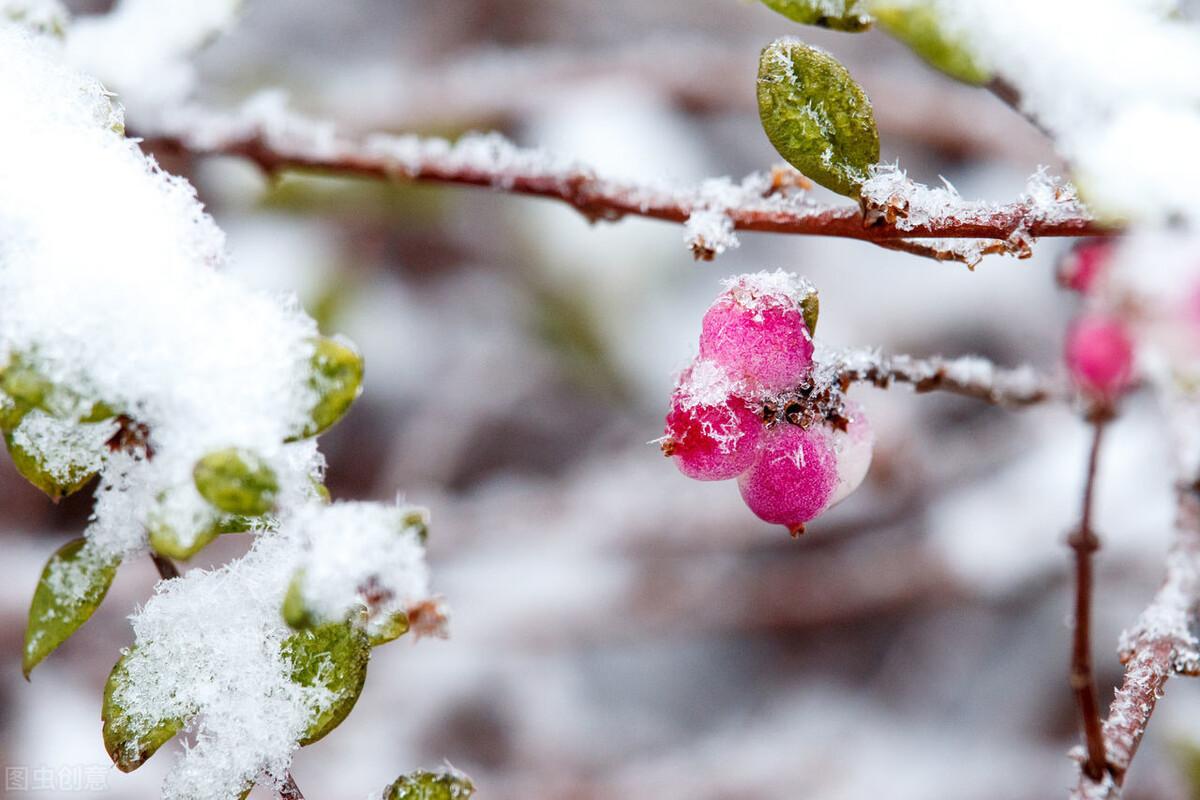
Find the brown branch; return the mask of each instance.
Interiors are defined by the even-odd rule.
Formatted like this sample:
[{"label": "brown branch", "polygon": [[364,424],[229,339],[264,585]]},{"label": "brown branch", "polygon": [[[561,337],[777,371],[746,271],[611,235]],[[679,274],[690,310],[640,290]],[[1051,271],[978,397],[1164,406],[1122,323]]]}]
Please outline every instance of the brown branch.
[{"label": "brown branch", "polygon": [[151,550],[150,555],[157,569],[161,579],[166,580],[179,577],[180,573],[173,561]]},{"label": "brown branch", "polygon": [[1096,781],[1082,769],[1072,795],[1073,800],[1088,800],[1117,797],[1167,680],[1174,675],[1200,675],[1200,644],[1192,633],[1190,625],[1200,599],[1200,496],[1195,485],[1180,488],[1175,540],[1167,560],[1165,581],[1134,627],[1122,637],[1121,660],[1125,667],[1124,679],[1116,692],[1103,728],[1109,772]]},{"label": "brown branch", "polygon": [[1097,236],[1113,233],[1082,213],[1047,213],[1027,202],[1001,206],[971,204],[957,216],[901,225],[853,206],[818,205],[802,190],[776,187],[769,176],[751,176],[738,185],[725,180],[708,181],[698,187],[674,188],[605,179],[583,164],[558,160],[539,150],[518,148],[497,135],[471,135],[454,144],[442,139],[407,136],[369,136],[359,142],[338,136],[332,127],[302,118],[264,102],[265,108],[244,110],[240,115],[220,115],[200,109],[181,109],[149,137],[148,144],[198,154],[244,156],[272,174],[288,169],[381,179],[485,187],[513,194],[555,199],[571,206],[591,220],[617,220],[629,215],[685,224],[695,213],[716,212],[726,217],[732,230],[842,237],[911,251],[923,249],[902,242],[917,239],[987,239],[1011,243],[1031,237]]},{"label": "brown branch", "polygon": [[917,393],[941,391],[973,398],[1001,407],[1020,407],[1067,398],[1067,392],[1051,380],[1028,367],[1007,369],[997,367],[981,357],[972,356],[949,359],[940,357],[921,359],[905,356],[883,356],[871,354],[845,357],[837,369],[842,383],[867,383],[883,389],[897,383],[910,384]]},{"label": "brown branch", "polygon": [[283,783],[278,790],[278,796],[279,800],[304,800],[304,796],[295,781],[291,771],[287,772]]},{"label": "brown branch", "polygon": [[1071,661],[1070,684],[1076,696],[1086,748],[1086,756],[1081,765],[1082,773],[1093,782],[1102,780],[1107,768],[1107,762],[1095,681],[1091,663],[1091,612],[1093,589],[1093,555],[1100,545],[1091,523],[1096,479],[1105,421],[1100,418],[1093,421],[1093,434],[1087,468],[1080,524],[1068,540],[1074,553],[1076,573],[1072,657]]}]

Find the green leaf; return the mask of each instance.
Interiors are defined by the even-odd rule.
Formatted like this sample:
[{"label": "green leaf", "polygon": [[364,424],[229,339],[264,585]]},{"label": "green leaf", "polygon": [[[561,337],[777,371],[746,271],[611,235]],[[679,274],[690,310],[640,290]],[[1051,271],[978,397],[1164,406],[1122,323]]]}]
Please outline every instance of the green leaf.
[{"label": "green leaf", "polygon": [[981,85],[988,83],[992,78],[991,73],[979,64],[972,55],[958,39],[946,31],[935,8],[928,3],[892,2],[882,0],[872,5],[872,12],[879,23],[895,38],[901,41],[932,66],[946,74],[968,84]]},{"label": "green leaf", "polygon": [[207,454],[196,463],[193,472],[194,483],[199,493],[215,507],[231,514],[249,516],[260,516],[272,510],[279,488],[275,473],[265,461],[252,452],[236,448],[229,448]]},{"label": "green leaf", "polygon": [[317,623],[316,617],[306,605],[303,595],[304,570],[297,570],[290,581],[287,589],[282,607],[282,615],[289,626],[297,630],[302,630],[314,627]]},{"label": "green leaf", "polygon": [[43,570],[32,599],[25,636],[23,659],[23,671],[27,679],[33,668],[64,642],[90,618],[108,591],[120,562],[119,558],[102,557],[82,538],[77,538],[64,545],[51,556]]},{"label": "green leaf", "polygon": [[341,419],[362,391],[364,372],[364,362],[361,355],[344,341],[326,337],[319,337],[313,340],[314,352],[310,362],[310,373],[309,384],[318,399],[309,412],[309,418],[299,434],[289,440],[308,438],[322,433]]},{"label": "green leaf", "polygon": [[148,537],[151,548],[157,553],[168,558],[184,561],[188,560],[213,541],[223,532],[220,527],[220,518],[215,517],[210,524],[183,532],[177,526],[172,524],[163,516],[151,515],[147,522]]},{"label": "green leaf", "polygon": [[285,640],[282,651],[284,657],[292,666],[291,681],[304,686],[320,686],[332,694],[332,701],[315,711],[313,719],[300,744],[307,745],[319,740],[339,725],[351,711],[363,688],[370,651],[370,646],[367,634],[352,622],[337,622],[322,625],[294,633]]},{"label": "green leaf", "polygon": [[475,788],[472,782],[467,776],[452,770],[436,771],[419,770],[400,777],[383,791],[383,800],[466,800],[474,794]]},{"label": "green leaf", "polygon": [[410,629],[410,622],[406,611],[399,611],[395,613],[380,619],[369,628],[369,634],[370,646],[375,647],[395,640],[406,634]]},{"label": "green leaf", "polygon": [[254,527],[254,519],[239,515],[221,513],[207,505],[196,507],[185,501],[179,502],[172,494],[177,491],[191,492],[191,486],[182,486],[159,494],[155,507],[148,514],[146,526],[150,545],[155,552],[168,558],[185,561],[189,559],[222,534],[243,532]]},{"label": "green leaf", "polygon": [[847,32],[860,32],[869,28],[872,20],[870,16],[862,10],[860,0],[761,0],[765,5],[786,17],[797,22]]},{"label": "green leaf", "polygon": [[19,442],[12,430],[4,434],[4,441],[15,468],[26,480],[39,489],[55,502],[80,490],[94,477],[96,471],[91,464],[84,464],[66,460],[51,467],[50,461],[41,454],[30,449]]},{"label": "green leaf", "polygon": [[0,404],[8,409],[0,416],[0,426],[7,430],[13,428],[25,414],[34,409],[39,409],[61,420],[89,423],[99,422],[116,416],[116,412],[103,402],[89,399],[68,388],[54,384],[40,371],[31,365],[28,358],[16,356],[0,372],[0,393],[7,397],[9,402]]},{"label": "green leaf", "polygon": [[127,665],[137,650],[133,649],[124,654],[115,665],[105,685],[102,710],[103,738],[106,750],[115,765],[123,772],[131,772],[140,766],[182,729],[186,721],[182,718],[147,718],[144,714],[132,712],[120,702],[131,681]]},{"label": "green leaf", "polygon": [[831,190],[850,196],[857,196],[860,186],[868,176],[868,168],[879,160],[879,140],[871,104],[865,93],[840,63],[823,51],[794,40],[783,39],[775,42],[763,50],[758,76],[758,101],[761,121],[769,140],[786,160],[806,175]]},{"label": "green leaf", "polygon": [[819,295],[814,291],[804,297],[800,303],[803,318],[810,335],[814,335],[819,316]]}]

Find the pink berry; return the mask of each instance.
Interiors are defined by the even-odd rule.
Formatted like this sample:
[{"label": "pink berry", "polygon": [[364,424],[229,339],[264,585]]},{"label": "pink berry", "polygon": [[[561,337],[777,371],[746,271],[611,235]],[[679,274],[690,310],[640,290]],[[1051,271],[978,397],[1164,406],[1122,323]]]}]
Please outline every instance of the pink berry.
[{"label": "pink berry", "polygon": [[664,449],[674,460],[681,472],[689,477],[700,480],[723,480],[735,477],[753,465],[763,430],[762,420],[752,407],[735,393],[738,387],[715,362],[698,361],[681,376],[680,384],[673,395],[671,408],[666,418]]},{"label": "pink berry", "polygon": [[813,290],[800,280],[783,272],[738,276],[710,308],[703,319],[700,340],[700,356],[718,363],[734,376],[770,391],[780,391],[798,385],[811,369],[813,349],[812,337],[805,323],[801,302]]},{"label": "pink berry", "polygon": [[1114,243],[1102,240],[1096,240],[1087,242],[1073,249],[1062,262],[1059,272],[1059,281],[1064,287],[1083,294],[1089,293],[1108,266],[1114,250]]},{"label": "pink berry", "polygon": [[795,534],[802,532],[804,524],[817,516],[828,507],[838,485],[837,457],[829,433],[823,425],[815,425],[807,429],[792,424],[780,424],[768,432],[762,444],[758,460],[737,480],[743,499],[752,512],[767,522],[786,525]]},{"label": "pink berry", "polygon": [[1105,401],[1111,401],[1130,384],[1133,370],[1133,343],[1123,324],[1111,318],[1099,315],[1090,315],[1076,320],[1069,330],[1065,350],[1065,359],[1072,378],[1081,389]]}]

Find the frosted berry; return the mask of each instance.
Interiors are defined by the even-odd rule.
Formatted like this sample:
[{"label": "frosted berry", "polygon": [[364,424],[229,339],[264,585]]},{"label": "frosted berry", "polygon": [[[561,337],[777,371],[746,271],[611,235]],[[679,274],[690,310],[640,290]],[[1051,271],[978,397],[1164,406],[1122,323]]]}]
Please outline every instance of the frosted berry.
[{"label": "frosted berry", "polygon": [[1058,276],[1060,284],[1064,287],[1083,294],[1089,293],[1103,274],[1111,260],[1115,245],[1111,242],[1100,240],[1086,242],[1075,248],[1069,253],[1060,265]]},{"label": "frosted berry", "polygon": [[682,473],[697,480],[723,480],[733,478],[748,469],[754,461],[764,425],[758,414],[736,391],[738,384],[732,382],[720,367],[711,361],[699,361],[684,373],[674,394],[666,421],[663,443],[664,452],[671,456]]},{"label": "frosted berry", "polygon": [[275,498],[279,488],[275,473],[265,461],[253,453],[236,447],[209,453],[198,461],[193,470],[193,477],[196,488],[202,496],[218,509],[236,515],[259,516],[268,512],[274,507]]},{"label": "frosted berry", "polygon": [[772,428],[764,438],[757,462],[737,480],[742,497],[752,512],[765,521],[788,526],[795,534],[801,532],[805,523],[819,515],[831,502],[838,485],[837,458],[830,433],[822,424],[806,428],[784,423]]},{"label": "frosted berry", "polygon": [[814,327],[816,314],[815,293],[807,283],[789,274],[781,272],[738,276],[705,314],[700,337],[700,356],[722,365],[733,378],[744,380],[770,391],[778,391],[798,385],[811,370],[813,347],[810,325],[806,321],[806,311]]},{"label": "frosted berry", "polygon": [[763,426],[757,414],[740,398],[733,396],[718,404],[687,405],[676,395],[666,419],[664,449],[671,456],[682,473],[697,480],[723,480],[735,477],[749,468],[754,461]]},{"label": "frosted berry", "polygon": [[1083,391],[1100,400],[1110,402],[1131,384],[1133,372],[1133,343],[1125,327],[1120,321],[1101,315],[1091,315],[1075,320],[1068,333],[1065,350],[1065,360],[1072,379]]}]

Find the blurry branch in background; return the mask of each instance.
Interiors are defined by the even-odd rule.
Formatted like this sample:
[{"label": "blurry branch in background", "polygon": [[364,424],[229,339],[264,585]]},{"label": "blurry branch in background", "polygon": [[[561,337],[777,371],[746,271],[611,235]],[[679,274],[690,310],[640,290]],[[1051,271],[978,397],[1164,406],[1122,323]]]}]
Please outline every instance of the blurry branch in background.
[{"label": "blurry branch in background", "polygon": [[[919,222],[909,219],[902,224],[851,205],[827,205],[812,201],[804,179],[787,169],[753,174],[736,183],[727,178],[712,179],[691,187],[674,187],[658,183],[634,183],[603,178],[591,167],[535,149],[518,147],[497,134],[470,134],[453,143],[434,137],[373,135],[355,141],[339,135],[333,125],[304,118],[287,110],[282,95],[266,94],[252,100],[238,113],[224,114],[196,107],[178,108],[145,134],[149,146],[170,148],[192,154],[238,156],[252,160],[268,173],[302,170],[378,179],[487,187],[507,193],[554,199],[568,204],[593,221],[615,221],[629,215],[687,224],[689,243],[698,257],[708,258],[735,244],[734,230],[850,238],[934,258],[976,262],[982,251],[1015,251],[1014,242],[1040,237],[1100,236],[1111,232],[1088,217],[1061,215],[1045,218],[1033,203],[1019,202],[997,206],[976,205],[961,214]],[[973,243],[963,254],[955,245],[911,243],[911,239],[994,240],[990,246]]]},{"label": "blurry branch in background", "polygon": [[1093,555],[1101,545],[1092,527],[1095,487],[1106,419],[1098,415],[1091,423],[1093,431],[1087,466],[1079,527],[1071,534],[1068,541],[1075,557],[1075,601],[1073,613],[1072,653],[1069,682],[1076,696],[1085,743],[1085,756],[1080,763],[1082,775],[1093,781],[1102,781],[1107,771],[1107,762],[1091,656],[1091,629],[1093,586]]},{"label": "blurry branch in background", "polygon": [[1006,369],[998,367],[978,356],[951,358],[934,357],[922,359],[903,355],[886,356],[870,351],[846,354],[836,366],[841,382],[847,386],[851,383],[868,383],[882,389],[896,383],[910,384],[917,393],[941,391],[973,398],[1001,407],[1019,407],[1054,401],[1066,401],[1070,396],[1065,387],[1027,366]]},{"label": "blurry branch in background", "polygon": [[[621,91],[639,90],[687,113],[757,115],[755,96],[746,90],[756,70],[756,56],[762,44],[757,38],[736,44],[704,37],[662,36],[589,52],[560,46],[530,46],[512,50],[485,48],[460,54],[436,65],[415,65],[403,71],[396,87],[379,104],[343,106],[334,92],[324,103],[353,130],[406,130],[421,131],[510,127],[589,91],[615,87]],[[889,136],[908,138],[955,158],[1003,156],[1018,164],[1045,163],[1053,157],[1051,149],[1040,135],[985,94],[962,84],[916,80],[905,68],[915,71],[923,68],[905,62],[878,64],[873,57],[853,70],[872,97],[879,128]]]}]

